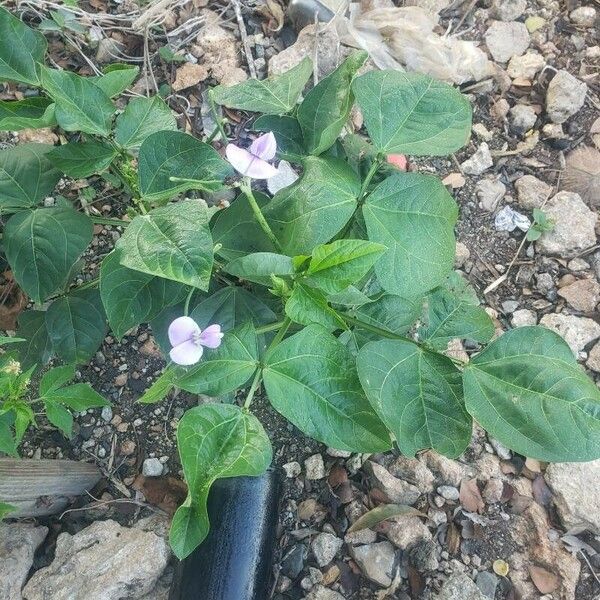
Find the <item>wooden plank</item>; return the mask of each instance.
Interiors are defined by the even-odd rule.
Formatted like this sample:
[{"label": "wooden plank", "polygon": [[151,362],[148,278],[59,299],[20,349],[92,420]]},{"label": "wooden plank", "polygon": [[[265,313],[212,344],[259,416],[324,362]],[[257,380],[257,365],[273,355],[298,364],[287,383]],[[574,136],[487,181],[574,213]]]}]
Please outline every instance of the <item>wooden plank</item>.
[{"label": "wooden plank", "polygon": [[67,460],[47,460],[0,458],[0,501],[8,503],[18,508],[11,516],[20,517],[43,516],[57,513],[62,510],[76,497],[92,489],[101,478],[101,473],[94,464]]}]

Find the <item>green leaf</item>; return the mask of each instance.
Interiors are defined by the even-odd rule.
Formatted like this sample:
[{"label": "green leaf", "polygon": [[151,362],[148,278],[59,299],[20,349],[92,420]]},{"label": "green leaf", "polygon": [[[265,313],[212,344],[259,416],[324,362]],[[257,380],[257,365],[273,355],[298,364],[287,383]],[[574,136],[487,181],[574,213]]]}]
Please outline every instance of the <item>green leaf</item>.
[{"label": "green leaf", "polygon": [[12,411],[0,415],[0,452],[14,457],[18,457],[17,445],[12,428],[15,418]]},{"label": "green leaf", "polygon": [[54,166],[69,176],[76,179],[89,177],[90,175],[101,172],[107,169],[116,155],[116,150],[108,145],[98,141],[79,142],[72,142],[53,148],[47,157],[53,161]]},{"label": "green leaf", "polygon": [[75,377],[75,365],[66,365],[53,368],[44,374],[40,382],[39,391],[40,397],[63,386]]},{"label": "green leaf", "polygon": [[43,35],[30,28],[7,10],[0,7],[0,81],[7,80],[33,85],[39,85],[39,77],[40,63],[43,63],[48,43]]},{"label": "green leaf", "polygon": [[386,291],[405,297],[419,296],[444,282],[453,265],[455,248],[454,227],[458,213],[457,205],[440,181],[435,177],[413,173],[400,173],[387,178],[368,196],[363,208],[363,212],[369,239],[387,246],[387,250],[374,266],[379,281]]},{"label": "green leaf", "polygon": [[338,293],[364,277],[386,249],[384,245],[362,240],[341,239],[328,244],[318,246],[313,250],[310,264],[307,275],[311,283],[327,293],[332,294]]},{"label": "green leaf", "polygon": [[[157,201],[168,200],[181,193],[193,189],[212,191],[221,188],[224,180],[233,174],[233,169],[210,145],[202,142],[185,133],[174,131],[161,131],[149,135],[141,144],[138,161],[139,169],[139,185],[142,196],[148,201]],[[171,181],[171,177],[193,180],[192,182]]]},{"label": "green leaf", "polygon": [[467,409],[476,421],[503,444],[524,456],[550,462],[573,462],[600,459],[600,391],[579,365],[567,343],[555,333],[542,327],[521,327],[507,332],[493,342],[466,365],[463,376],[466,403]]},{"label": "green leaf", "polygon": [[[217,212],[212,219],[210,224],[214,243],[221,246],[217,253],[228,261],[255,252],[270,252],[274,251],[273,245],[258,223],[246,197],[243,193],[235,199],[230,206]],[[259,207],[263,208],[269,200],[267,196],[259,193],[254,193]]]},{"label": "green leaf", "polygon": [[347,531],[350,533],[371,528],[385,520],[398,516],[416,516],[427,517],[427,515],[408,505],[392,504],[382,504],[365,513],[355,521]]},{"label": "green leaf", "polygon": [[281,277],[294,275],[294,270],[291,258],[287,256],[268,252],[258,252],[238,258],[228,263],[224,270],[228,273],[242,279],[269,286],[272,284],[271,275],[275,275]]},{"label": "green leaf", "polygon": [[353,53],[334,71],[317,84],[305,97],[298,110],[297,116],[303,133],[306,148],[309,154],[318,155],[325,151],[335,143],[343,128],[348,118],[354,99],[351,89],[351,83],[357,71],[364,63],[368,55],[361,50]]},{"label": "green leaf", "polygon": [[346,328],[344,320],[339,316],[335,310],[328,305],[326,297],[319,290],[298,282],[294,286],[292,293],[285,303],[285,314],[294,322],[304,325],[308,325],[315,323],[321,325],[329,330],[342,329]]},{"label": "green leaf", "polygon": [[291,112],[296,106],[298,100],[313,72],[312,62],[307,56],[299,64],[282,74],[262,80],[250,79],[229,87],[219,85],[210,92],[215,102],[229,108],[275,115],[281,115]]},{"label": "green leaf", "polygon": [[153,404],[162,401],[174,387],[174,368],[168,367],[153,383],[144,393],[137,401],[142,404]]},{"label": "green leaf", "polygon": [[23,100],[15,101],[0,101],[0,131],[16,131],[28,128],[33,128],[35,129],[55,126],[56,122],[54,114],[54,103],[50,100],[44,97],[31,97]]},{"label": "green leaf", "polygon": [[25,339],[17,337],[6,336],[0,335],[0,345],[3,345],[15,343],[20,343],[26,341]]},{"label": "green leaf", "polygon": [[139,67],[118,63],[110,65],[106,68],[106,72],[102,75],[86,78],[99,88],[110,98],[120,95],[126,89],[131,85],[136,78],[139,72]]},{"label": "green leaf", "polygon": [[116,249],[103,259],[100,271],[100,294],[112,333],[120,340],[127,331],[140,324],[151,320],[166,307],[175,304],[183,298],[185,290],[182,284],[125,267],[121,263],[122,250]]},{"label": "green leaf", "polygon": [[177,123],[168,105],[158,96],[148,98],[144,97],[131,99],[125,110],[116,118],[115,135],[115,141],[121,146],[130,150],[137,150],[148,136],[157,132],[165,130],[177,130]]},{"label": "green leaf", "polygon": [[46,313],[46,326],[55,352],[61,359],[68,363],[87,363],[94,355],[100,346],[106,334],[106,319],[98,289],[86,289],[73,292],[66,296],[60,297],[51,304]]},{"label": "green leaf", "polygon": [[91,220],[87,216],[68,207],[49,207],[17,213],[7,221],[4,231],[4,241],[6,257],[13,271],[16,280],[24,291],[37,303],[41,303],[54,292],[66,285],[73,266],[86,249],[92,238],[93,228]]},{"label": "green leaf", "polygon": [[4,211],[33,207],[41,200],[53,191],[61,175],[49,159],[48,153],[54,148],[47,144],[28,143],[5,150],[0,150],[0,208]]},{"label": "green leaf", "polygon": [[55,114],[58,124],[66,131],[79,131],[106,137],[110,133],[112,117],[116,109],[107,94],[88,79],[71,72],[45,68],[42,72],[42,79],[43,87],[56,103]]},{"label": "green leaf", "polygon": [[256,296],[245,289],[240,287],[229,286],[218,291],[201,302],[190,312],[190,316],[203,328],[210,324],[219,323],[224,331],[228,331],[245,323],[250,322],[257,326],[275,322],[277,318],[274,312]]},{"label": "green leaf", "polygon": [[14,506],[4,502],[0,502],[0,521],[2,520],[12,512],[16,511],[17,510]]},{"label": "green leaf", "polygon": [[360,183],[356,175],[345,162],[335,159],[326,159],[314,157],[306,157],[303,175],[293,184],[277,192],[263,211],[287,255],[310,254],[316,245],[327,242],[339,232],[352,216],[357,206],[357,199],[360,192]]},{"label": "green leaf", "polygon": [[493,321],[482,307],[469,303],[453,294],[448,289],[440,288],[429,295],[427,299],[424,326],[419,329],[419,337],[437,349],[444,350],[452,339],[467,339],[483,343],[488,342],[493,337],[495,329]]},{"label": "green leaf", "polygon": [[321,326],[311,325],[280,343],[267,355],[263,375],[267,394],[273,407],[307,435],[336,449],[357,452],[380,452],[390,449],[391,443],[387,431],[370,406],[361,389],[352,355],[341,343]]},{"label": "green leaf", "polygon": [[371,71],[355,79],[351,85],[363,115],[366,128],[377,150],[383,153],[402,153],[420,156],[443,156],[455,152],[467,143],[471,131],[472,111],[468,99],[449,85],[422,74],[388,70],[384,71]]},{"label": "green leaf", "polygon": [[357,363],[360,380],[371,404],[386,426],[392,431],[401,452],[408,456],[414,456],[419,450],[433,448],[438,452],[452,458],[460,455],[467,447],[471,438],[472,422],[464,407],[462,392],[461,375],[450,359],[440,354],[429,352],[410,342],[399,340],[382,340],[366,344],[359,352]]},{"label": "green leaf", "polygon": [[27,310],[20,314],[18,318],[18,335],[26,340],[18,345],[19,360],[23,369],[28,369],[35,365],[42,367],[48,363],[53,354],[52,343],[48,334],[45,319],[45,311]]},{"label": "green leaf", "polygon": [[213,242],[208,225],[209,213],[205,205],[197,200],[187,200],[155,209],[144,215],[136,216],[126,229],[115,247],[122,253],[120,259],[123,266],[149,274],[186,284],[207,291],[209,285],[213,262]]},{"label": "green leaf", "polygon": [[76,412],[82,412],[91,408],[98,408],[111,405],[110,403],[87,383],[77,383],[75,384],[49,391],[43,397],[44,401],[50,401],[66,407]]},{"label": "green leaf", "polygon": [[177,431],[178,446],[182,465],[189,491],[187,499],[174,515],[170,535],[171,546],[178,559],[184,559],[201,543],[208,533],[210,525],[207,510],[207,499],[210,488],[215,480],[226,477],[245,476],[258,476],[265,472],[272,460],[272,447],[260,422],[252,415],[233,405],[217,404],[206,404],[187,411],[179,423]]},{"label": "green leaf", "polygon": [[72,435],[73,417],[70,411],[63,406],[51,400],[46,400],[44,403],[46,415],[49,422],[63,432],[66,437],[70,438]]},{"label": "green leaf", "polygon": [[247,323],[231,331],[225,332],[221,345],[215,350],[205,349],[202,359],[197,365],[189,368],[175,368],[173,376],[173,381],[176,386],[194,394],[205,394],[211,396],[218,397],[243,387],[258,368],[258,345],[256,333],[251,323]]},{"label": "green leaf", "polygon": [[253,130],[261,132],[272,132],[275,136],[277,144],[277,153],[279,157],[297,161],[307,154],[303,144],[303,137],[299,122],[295,117],[284,115],[263,115],[254,121]]},{"label": "green leaf", "polygon": [[357,318],[361,321],[388,331],[398,335],[402,335],[407,332],[419,317],[420,313],[420,303],[390,294],[384,294],[376,300],[363,304],[356,308],[354,312]]}]

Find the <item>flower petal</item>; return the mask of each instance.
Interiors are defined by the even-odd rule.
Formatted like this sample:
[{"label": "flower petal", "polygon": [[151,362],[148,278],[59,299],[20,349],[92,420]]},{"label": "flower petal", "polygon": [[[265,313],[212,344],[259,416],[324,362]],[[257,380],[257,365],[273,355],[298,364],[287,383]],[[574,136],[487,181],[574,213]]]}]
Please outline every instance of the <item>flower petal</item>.
[{"label": "flower petal", "polygon": [[243,175],[248,175],[247,171],[252,163],[257,158],[246,150],[235,145],[236,144],[229,143],[226,148],[226,156],[231,165],[240,173]]},{"label": "flower petal", "polygon": [[191,341],[186,341],[173,347],[170,352],[170,357],[173,362],[179,365],[188,366],[195,364],[200,360],[203,354],[203,347]]},{"label": "flower petal", "polygon": [[204,329],[201,334],[199,338],[199,343],[208,348],[217,348],[220,346],[222,339],[224,335],[221,331],[221,328],[219,324],[213,324]]},{"label": "flower petal", "polygon": [[249,149],[251,153],[261,159],[268,161],[272,160],[275,156],[277,148],[276,138],[272,132],[268,132],[253,141]]},{"label": "flower petal", "polygon": [[249,165],[246,171],[245,175],[254,179],[268,179],[274,176],[279,172],[277,168],[269,163],[257,157],[253,157],[253,161]]},{"label": "flower petal", "polygon": [[168,334],[169,340],[172,346],[176,346],[186,341],[191,340],[193,335],[200,333],[200,328],[194,320],[187,316],[181,316],[183,317],[176,318],[170,325],[168,329]]}]

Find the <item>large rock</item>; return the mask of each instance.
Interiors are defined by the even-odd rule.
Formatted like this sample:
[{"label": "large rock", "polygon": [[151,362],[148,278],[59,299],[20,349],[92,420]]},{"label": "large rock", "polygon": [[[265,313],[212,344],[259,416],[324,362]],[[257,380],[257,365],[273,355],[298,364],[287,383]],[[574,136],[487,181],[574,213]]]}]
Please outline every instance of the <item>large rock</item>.
[{"label": "large rock", "polygon": [[526,0],[494,0],[492,7],[492,13],[494,17],[499,19],[502,21],[513,21],[519,18],[525,10],[527,6]]},{"label": "large rock", "polygon": [[304,600],[344,600],[344,597],[339,593],[324,586],[320,585],[316,585],[316,586],[312,588]]},{"label": "large rock", "polygon": [[389,471],[379,464],[372,461],[367,461],[364,466],[365,470],[369,473],[375,486],[379,488],[388,498],[393,503],[411,505],[415,503],[421,494],[417,487],[403,480],[394,477]]},{"label": "large rock", "polygon": [[456,574],[448,578],[445,582],[435,600],[488,600],[481,592],[473,580],[464,574]]},{"label": "large rock", "polygon": [[600,325],[594,320],[589,318],[570,315],[552,313],[543,316],[540,322],[540,324],[554,331],[563,337],[573,351],[576,356],[589,344],[600,337]]},{"label": "large rock", "polygon": [[0,523],[0,599],[5,600],[22,600],[21,591],[33,562],[35,552],[44,540],[48,532],[48,528],[19,523],[12,524]]},{"label": "large rock", "polygon": [[595,245],[596,241],[595,227],[598,216],[586,206],[579,195],[573,192],[562,191],[550,199],[543,209],[554,225],[551,231],[544,232],[536,244],[539,252],[548,255],[556,255],[563,258],[570,258]]},{"label": "large rock", "polygon": [[392,583],[395,560],[395,552],[394,548],[390,542],[383,542],[359,546],[354,546],[350,548],[350,554],[366,577],[382,587],[389,587]]},{"label": "large rock", "polygon": [[549,185],[532,175],[524,175],[515,181],[514,185],[517,192],[517,196],[519,205],[527,210],[531,210],[535,208],[540,208],[545,201],[551,196],[553,188]]},{"label": "large rock", "polygon": [[397,517],[385,525],[385,535],[394,545],[402,550],[406,550],[411,548],[422,541],[427,541],[432,539],[431,532],[418,516],[404,516]]},{"label": "large rock", "polygon": [[593,312],[600,301],[600,284],[593,279],[581,279],[559,289],[558,294],[566,300],[570,306],[579,311],[586,312]]},{"label": "large rock", "polygon": [[508,75],[513,79],[520,78],[532,79],[545,65],[545,60],[543,56],[539,54],[531,52],[528,52],[521,56],[514,56],[511,58],[507,68]]},{"label": "large rock", "polygon": [[514,56],[519,56],[523,54],[529,46],[530,42],[529,32],[524,24],[519,22],[512,22],[494,21],[485,34],[485,42],[490,53],[495,61],[502,63],[508,62]]},{"label": "large rock", "polygon": [[554,501],[563,524],[568,529],[588,529],[596,534],[600,534],[600,459],[591,462],[575,463],[552,463],[548,467],[544,476],[554,495]]},{"label": "large rock", "polygon": [[314,556],[319,567],[322,567],[330,563],[335,557],[337,553],[341,548],[343,544],[343,540],[332,534],[324,532],[316,536],[311,545]]},{"label": "large rock", "polygon": [[583,106],[587,92],[587,85],[573,76],[567,70],[560,70],[553,78],[548,87],[546,98],[546,111],[551,120],[555,123],[563,123],[570,117],[577,113]]},{"label": "large rock", "polygon": [[26,600],[73,600],[77,598],[87,598],[95,600],[132,600],[140,598],[152,591],[167,565],[170,557],[168,542],[152,532],[123,527],[113,520],[96,522],[73,536],[65,532],[58,537],[54,560],[51,565],[36,572],[24,588],[22,597]]}]

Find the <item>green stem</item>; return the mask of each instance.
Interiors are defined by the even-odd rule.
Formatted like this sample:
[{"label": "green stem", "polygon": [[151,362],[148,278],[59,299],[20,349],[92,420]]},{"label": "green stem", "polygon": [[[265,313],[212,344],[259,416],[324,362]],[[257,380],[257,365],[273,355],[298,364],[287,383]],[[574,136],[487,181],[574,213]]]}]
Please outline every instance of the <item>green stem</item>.
[{"label": "green stem", "polygon": [[90,215],[90,217],[94,223],[98,224],[118,226],[122,226],[124,227],[126,226],[131,222],[113,218],[106,218],[93,215]]},{"label": "green stem", "polygon": [[283,248],[265,218],[252,192],[249,178],[244,178],[241,184],[241,190],[246,196],[253,211],[255,217],[260,226],[272,243],[275,248],[279,253],[283,253]]},{"label": "green stem", "polygon": [[195,288],[192,287],[187,295],[184,307],[184,316],[188,316],[189,312],[189,305],[194,292],[195,292]]},{"label": "green stem", "polygon": [[266,333],[280,329],[284,323],[284,321],[279,321],[259,327],[258,326],[255,330],[257,334],[261,334]]},{"label": "green stem", "polygon": [[85,289],[97,287],[100,281],[99,277],[84,283],[76,288],[78,290],[83,290]]},{"label": "green stem", "polygon": [[370,185],[371,181],[381,166],[383,162],[383,157],[378,154],[374,160],[373,160],[370,168],[361,187],[359,198],[359,204],[363,199],[367,192],[368,186]]},{"label": "green stem", "polygon": [[248,410],[253,400],[255,394],[259,386],[262,373],[262,369],[258,368],[255,374],[254,378],[250,387],[243,406],[244,410]]},{"label": "green stem", "polygon": [[[219,116],[217,111],[216,104],[214,100],[210,91],[208,93],[208,97],[210,109],[223,142],[226,146],[228,143],[228,139],[223,126],[223,120]],[[212,139],[214,139],[214,131],[211,135]]]}]

